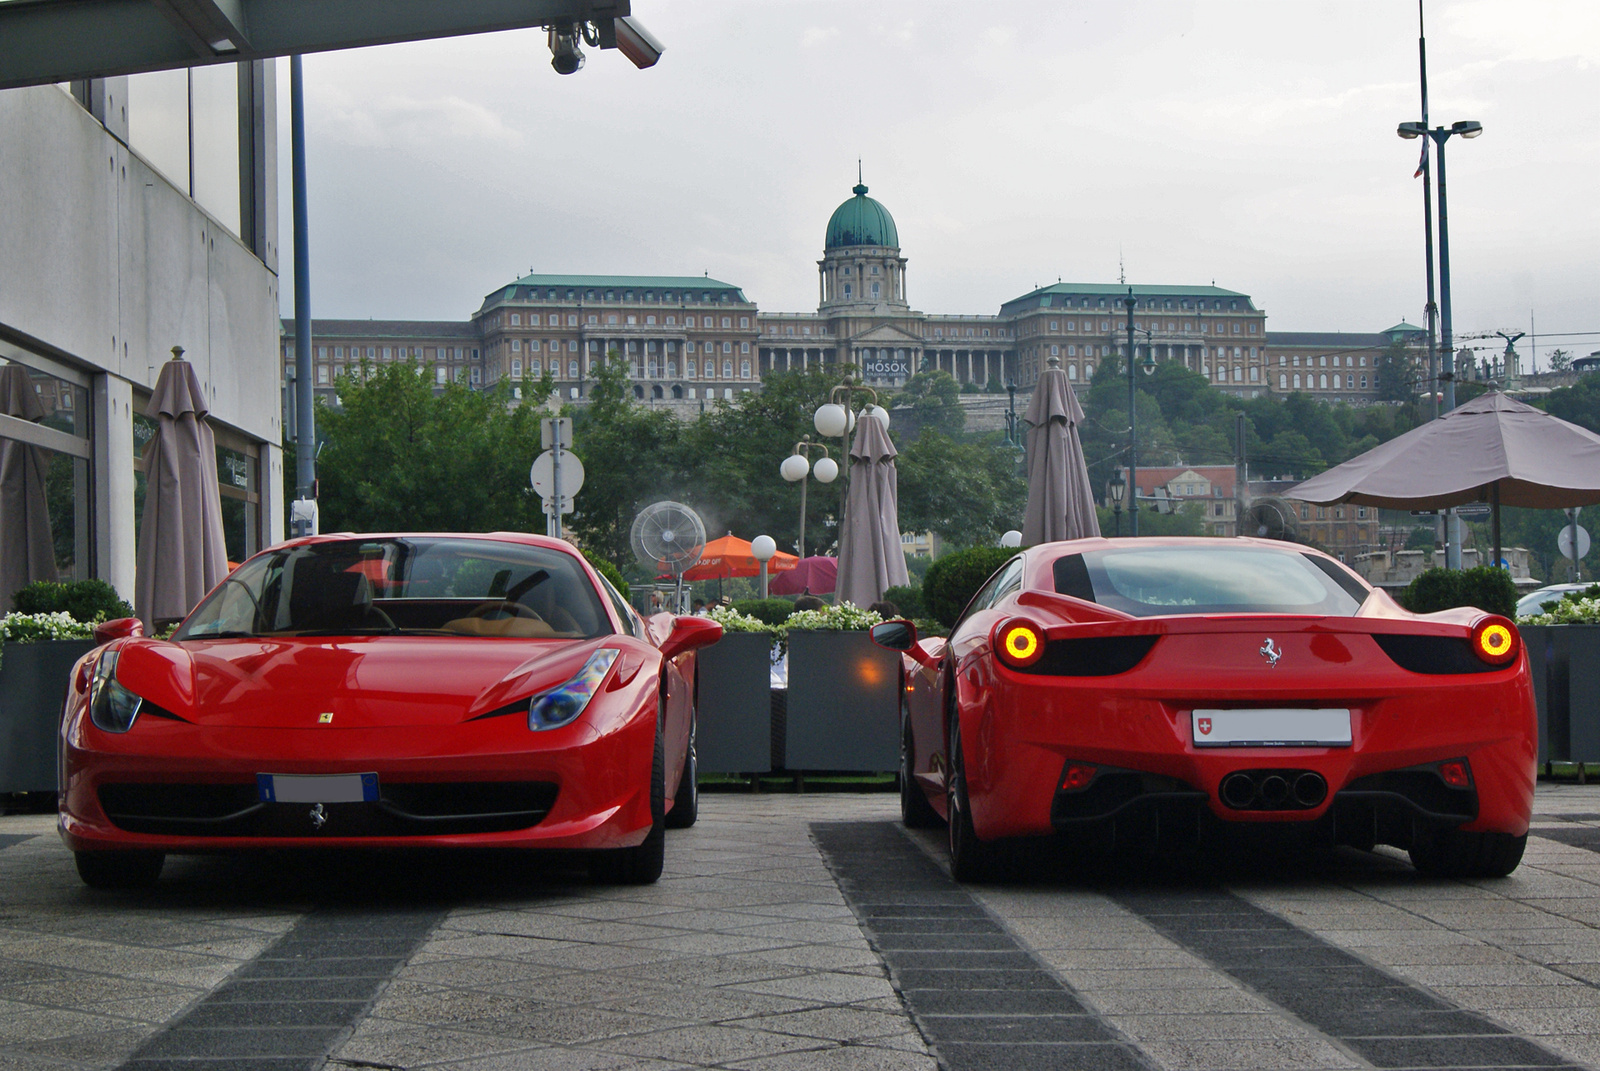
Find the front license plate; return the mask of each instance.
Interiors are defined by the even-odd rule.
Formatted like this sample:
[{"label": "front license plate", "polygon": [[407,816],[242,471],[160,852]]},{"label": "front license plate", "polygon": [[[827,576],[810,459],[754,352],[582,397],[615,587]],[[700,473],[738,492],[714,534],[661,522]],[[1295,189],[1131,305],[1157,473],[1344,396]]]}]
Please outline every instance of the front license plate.
[{"label": "front license plate", "polygon": [[259,801],[266,803],[330,803],[373,802],[379,799],[378,775],[374,773],[362,773],[327,775],[289,775],[264,773],[257,775]]},{"label": "front license plate", "polygon": [[1197,709],[1192,711],[1193,740],[1197,747],[1305,747],[1350,746],[1352,742],[1350,710],[1345,708],[1271,708],[1267,709]]}]

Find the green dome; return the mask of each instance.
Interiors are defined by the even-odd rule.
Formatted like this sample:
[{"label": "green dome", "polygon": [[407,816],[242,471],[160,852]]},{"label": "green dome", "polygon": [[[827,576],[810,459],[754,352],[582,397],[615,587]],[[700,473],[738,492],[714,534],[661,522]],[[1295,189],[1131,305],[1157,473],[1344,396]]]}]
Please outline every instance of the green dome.
[{"label": "green dome", "polygon": [[897,230],[891,214],[877,201],[866,196],[868,189],[863,183],[852,188],[855,196],[838,207],[830,218],[826,232],[825,249],[852,246],[864,246],[899,247]]}]

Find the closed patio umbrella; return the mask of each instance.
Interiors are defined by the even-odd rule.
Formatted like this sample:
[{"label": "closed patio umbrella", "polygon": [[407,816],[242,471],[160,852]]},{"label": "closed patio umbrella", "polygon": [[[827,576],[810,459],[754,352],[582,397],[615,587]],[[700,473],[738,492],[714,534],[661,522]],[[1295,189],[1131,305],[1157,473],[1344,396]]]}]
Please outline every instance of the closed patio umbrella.
[{"label": "closed patio umbrella", "polygon": [[1495,562],[1500,561],[1500,505],[1549,509],[1600,503],[1600,435],[1493,391],[1290,489],[1286,497],[1321,505],[1347,502],[1384,508],[1433,510],[1474,502],[1491,502]]},{"label": "closed patio umbrella", "polygon": [[1023,419],[1031,425],[1027,435],[1027,477],[1028,495],[1022,531],[1022,543],[1028,546],[1046,542],[1100,536],[1100,531],[1078,428],[1085,416],[1058,358],[1051,358],[1047,369],[1039,377]]},{"label": "closed patio umbrella", "polygon": [[209,409],[202,386],[192,365],[176,356],[162,367],[146,415],[157,420],[157,431],[145,448],[143,463],[148,483],[140,528],[136,582],[136,613],[149,627],[185,616],[211,588],[228,575],[214,436],[204,417]]},{"label": "closed patio umbrella", "polygon": [[[22,587],[40,581],[58,579],[46,491],[47,451],[36,445],[0,438],[0,617],[11,610],[13,594]],[[31,422],[41,421],[46,416],[26,370],[17,364],[0,365],[0,413]]]},{"label": "closed patio umbrella", "polygon": [[839,540],[837,596],[839,602],[848,601],[863,608],[881,600],[886,588],[910,583],[898,527],[896,450],[879,419],[859,419],[849,458],[851,468],[845,515]]}]

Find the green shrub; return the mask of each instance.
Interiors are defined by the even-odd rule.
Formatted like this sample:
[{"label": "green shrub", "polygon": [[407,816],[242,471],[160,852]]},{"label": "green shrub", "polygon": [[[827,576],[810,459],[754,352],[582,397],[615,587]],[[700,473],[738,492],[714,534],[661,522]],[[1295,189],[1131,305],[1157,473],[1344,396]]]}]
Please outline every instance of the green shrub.
[{"label": "green shrub", "polygon": [[18,590],[13,599],[15,612],[26,614],[68,613],[77,621],[88,624],[100,621],[134,616],[133,608],[121,598],[112,586],[100,579],[61,582],[41,581]]},{"label": "green shrub", "polygon": [[615,587],[625,600],[630,598],[630,587],[618,568],[613,564],[587,549],[583,549],[582,553],[594,569],[604,577]]},{"label": "green shrub", "polygon": [[1012,549],[996,547],[975,547],[967,550],[945,555],[934,562],[924,579],[922,594],[926,612],[948,627],[952,625],[966,604],[988,578],[1016,553]]},{"label": "green shrub", "polygon": [[794,601],[779,597],[774,598],[741,600],[733,603],[733,608],[741,613],[755,618],[769,625],[779,625],[784,623],[794,611]]},{"label": "green shrub", "polygon": [[883,599],[893,604],[898,608],[901,617],[914,620],[926,616],[922,588],[918,586],[892,586],[884,592]]},{"label": "green shrub", "polygon": [[1505,570],[1491,566],[1483,566],[1467,570],[1429,569],[1414,579],[1401,594],[1399,600],[1404,607],[1414,613],[1431,613],[1456,607],[1469,606],[1509,617],[1514,617],[1517,595],[1514,584]]}]

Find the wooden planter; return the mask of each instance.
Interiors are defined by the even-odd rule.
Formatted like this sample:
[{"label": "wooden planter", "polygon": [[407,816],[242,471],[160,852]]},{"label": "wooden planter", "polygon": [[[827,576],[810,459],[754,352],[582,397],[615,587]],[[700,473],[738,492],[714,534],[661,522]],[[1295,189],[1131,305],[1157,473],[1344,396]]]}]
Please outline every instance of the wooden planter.
[{"label": "wooden planter", "polygon": [[80,657],[97,646],[94,640],[60,640],[31,643],[6,643],[0,655],[0,793],[48,791],[57,790],[57,734],[72,667]]},{"label": "wooden planter", "polygon": [[696,745],[698,768],[701,773],[763,773],[771,770],[771,638],[766,634],[730,632],[696,655],[698,698]]},{"label": "wooden planter", "polygon": [[1600,625],[1562,625],[1523,626],[1519,629],[1527,650],[1538,710],[1539,736],[1538,762],[1600,762]]},{"label": "wooden planter", "polygon": [[790,631],[789,640],[788,694],[785,739],[785,766],[791,770],[885,772],[899,768],[900,654],[875,646],[866,631]]}]

